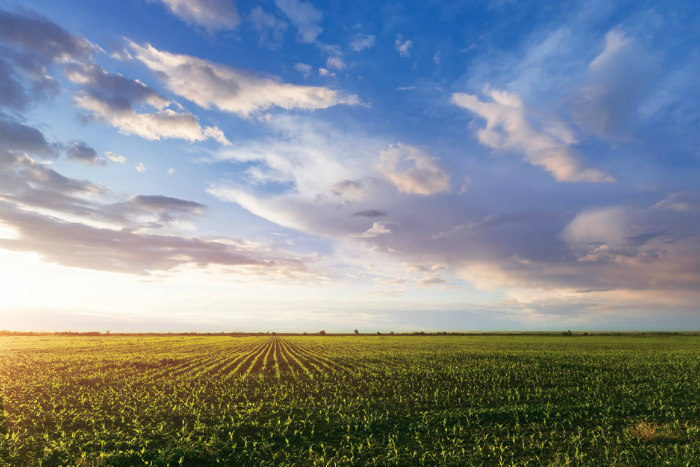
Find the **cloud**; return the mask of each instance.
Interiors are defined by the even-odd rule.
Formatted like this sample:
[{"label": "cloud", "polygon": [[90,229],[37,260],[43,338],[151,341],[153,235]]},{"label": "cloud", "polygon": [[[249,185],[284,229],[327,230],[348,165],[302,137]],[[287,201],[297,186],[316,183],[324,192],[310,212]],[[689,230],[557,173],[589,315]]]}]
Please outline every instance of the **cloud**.
[{"label": "cloud", "polygon": [[380,161],[376,168],[401,192],[409,194],[426,195],[449,191],[449,185],[450,175],[437,164],[438,159],[419,149],[408,145],[399,144],[395,146],[391,145],[385,150],[380,153]]},{"label": "cloud", "polygon": [[476,96],[463,93],[453,93],[452,98],[453,103],[474,113],[486,120],[486,127],[477,131],[477,138],[483,144],[494,149],[521,152],[528,163],[543,167],[554,176],[557,181],[566,182],[614,182],[612,177],[597,169],[585,166],[576,151],[571,147],[576,141],[571,131],[559,123],[537,130],[532,127],[527,118],[527,110],[519,96],[504,91],[492,90],[487,93],[493,101],[482,101]]},{"label": "cloud", "polygon": [[330,186],[330,190],[332,194],[346,201],[358,201],[364,198],[368,194],[361,181],[355,180],[342,180],[331,185]]},{"label": "cloud", "polygon": [[313,69],[311,65],[302,63],[296,63],[294,67],[300,73],[301,73],[304,78],[308,78],[311,74]]},{"label": "cloud", "polygon": [[342,58],[337,56],[332,56],[327,58],[326,63],[327,68],[332,69],[338,70],[342,70],[346,68],[346,65]]},{"label": "cloud", "polygon": [[0,10],[0,41],[13,44],[35,54],[45,60],[56,62],[64,62],[76,59],[88,59],[95,47],[86,40],[70,33],[54,23],[32,12],[27,12],[23,15]]},{"label": "cloud", "polygon": [[110,107],[116,110],[131,110],[135,104],[146,103],[152,107],[162,109],[169,105],[169,101],[147,85],[138,80],[131,79],[117,73],[107,72],[98,65],[82,63],[68,64],[64,69],[64,73],[69,80],[82,86],[81,95],[106,103]]},{"label": "cloud", "polygon": [[126,162],[127,158],[125,156],[111,152],[107,151],[106,153],[105,151],[105,157],[111,161],[114,162],[122,164]]},{"label": "cloud", "polygon": [[63,64],[78,60],[88,60],[96,47],[86,40],[68,32],[56,24],[28,10],[24,10],[21,14],[0,11],[0,106],[16,111],[25,111],[33,101],[57,95],[60,90],[60,83],[49,74],[49,68],[55,64]]},{"label": "cloud", "polygon": [[574,119],[580,127],[600,137],[615,137],[630,130],[628,125],[639,117],[638,110],[651,93],[653,84],[661,71],[659,59],[642,48],[636,41],[629,37],[620,29],[613,29],[606,34],[604,49],[588,66],[588,83],[578,94],[577,106],[574,113]]},{"label": "cloud", "polygon": [[[177,138],[192,141],[201,141],[211,138],[225,145],[230,144],[221,130],[214,126],[202,127],[198,119],[194,114],[175,111],[166,107],[170,104],[168,100],[140,81],[131,79],[117,73],[109,72],[94,64],[71,64],[64,69],[68,79],[82,86],[74,95],[74,102],[80,107],[89,111],[92,118],[108,123],[126,134],[134,134],[149,140],[159,140],[165,138]],[[159,110],[153,113],[142,113],[137,110],[137,106],[144,106],[143,105]]]},{"label": "cloud", "polygon": [[141,211],[151,213],[155,212],[162,216],[164,214],[170,218],[173,214],[180,213],[192,215],[201,215],[206,211],[206,206],[196,202],[160,195],[137,195],[129,199],[124,205],[135,211]]},{"label": "cloud", "polygon": [[136,171],[140,173],[144,173],[146,171],[146,167],[143,162],[139,162],[135,167]]},{"label": "cloud", "polygon": [[363,211],[358,211],[353,213],[352,215],[354,216],[365,217],[369,218],[384,217],[388,215],[385,211],[377,210],[365,210]]},{"label": "cloud", "polygon": [[694,193],[675,192],[670,194],[660,201],[653,205],[653,208],[660,209],[667,209],[675,211],[689,211],[695,209],[697,210],[700,205],[700,201],[698,195]]},{"label": "cloud", "polygon": [[353,51],[357,52],[374,47],[376,39],[375,35],[368,34],[364,34],[358,33],[353,39],[350,43],[350,47]]},{"label": "cloud", "polygon": [[347,234],[348,237],[355,238],[374,238],[380,236],[391,234],[393,230],[388,227],[396,222],[390,222],[380,221],[378,222],[374,222],[372,226],[364,232],[358,233],[353,233]]},{"label": "cloud", "polygon": [[319,76],[324,77],[334,77],[337,75],[333,72],[330,72],[328,69],[324,68],[319,68],[318,71]]},{"label": "cloud", "polygon": [[401,41],[401,37],[397,37],[394,45],[399,54],[402,58],[406,58],[410,56],[410,49],[412,48],[413,44],[411,40]]},{"label": "cloud", "polygon": [[58,153],[54,145],[49,144],[42,133],[37,129],[12,120],[3,118],[0,113],[0,150],[8,150],[14,152],[29,153],[37,157],[44,159],[53,159],[57,157]]},{"label": "cloud", "polygon": [[618,245],[624,241],[627,211],[620,207],[609,207],[607,208],[585,211],[577,215],[567,226],[562,235],[565,240],[571,245],[586,247],[592,245],[597,246],[603,244],[614,245]]},{"label": "cloud", "polygon": [[321,122],[311,122],[291,116],[275,116],[267,123],[271,133],[268,136],[217,151],[215,159],[244,165],[248,168],[242,182],[256,186],[272,183],[290,184],[291,189],[312,200],[332,195],[334,199],[346,200],[341,195],[359,195],[361,191],[371,190],[371,182],[362,182],[367,173],[368,161],[375,157],[374,148],[358,147],[354,136],[343,133],[329,124]]},{"label": "cloud", "polygon": [[240,240],[218,239],[213,240],[180,236],[172,232],[158,233],[162,229],[175,227],[180,220],[202,215],[207,207],[199,203],[161,195],[137,195],[120,202],[108,202],[114,194],[106,187],[64,176],[47,166],[36,162],[29,156],[11,148],[0,149],[0,221],[13,235],[0,237],[0,248],[15,251],[36,253],[47,261],[74,267],[137,274],[147,274],[153,271],[163,271],[186,265],[202,267],[216,265],[244,267],[252,273],[305,271],[307,260],[277,249],[273,246]]},{"label": "cloud", "polygon": [[66,154],[69,159],[76,160],[86,165],[105,165],[105,161],[97,156],[97,151],[93,148],[83,141],[74,141],[69,144]]},{"label": "cloud", "polygon": [[0,248],[16,251],[30,251],[40,254],[45,260],[69,266],[126,273],[143,274],[153,271],[166,271],[185,264],[194,264],[202,268],[214,264],[230,266],[250,266],[280,269],[285,267],[299,269],[303,267],[301,260],[272,255],[263,248],[257,251],[229,241],[224,242],[167,235],[138,234],[131,231],[92,227],[81,223],[61,221],[55,218],[13,209],[4,203],[0,203],[0,218],[19,233],[19,239],[0,239]]},{"label": "cloud", "polygon": [[297,29],[298,33],[297,38],[300,42],[307,43],[311,43],[315,41],[317,37],[323,30],[319,25],[322,19],[322,15],[320,11],[316,10],[311,3],[305,2],[298,0],[275,0],[275,4],[288,18]]},{"label": "cloud", "polygon": [[234,113],[247,118],[251,113],[273,107],[310,110],[325,108],[340,104],[354,105],[359,104],[359,98],[354,95],[349,95],[324,87],[301,86],[284,83],[277,78],[267,78],[259,77],[242,70],[217,64],[187,55],[179,55],[157,50],[149,44],[142,46],[131,43],[135,56],[161,78],[170,90],[206,109],[214,107],[220,110]]},{"label": "cloud", "polygon": [[416,285],[420,287],[429,287],[433,285],[442,284],[448,282],[444,279],[443,279],[439,276],[431,276],[429,277],[423,278],[417,281],[416,280]]},{"label": "cloud", "polygon": [[249,16],[254,28],[258,35],[258,39],[260,46],[266,47],[273,50],[281,47],[287,27],[287,23],[278,19],[273,15],[265,12],[260,6],[255,6],[250,12]]},{"label": "cloud", "polygon": [[209,32],[236,28],[240,22],[240,18],[236,8],[235,3],[231,0],[160,0],[173,14],[187,23],[205,28]]}]

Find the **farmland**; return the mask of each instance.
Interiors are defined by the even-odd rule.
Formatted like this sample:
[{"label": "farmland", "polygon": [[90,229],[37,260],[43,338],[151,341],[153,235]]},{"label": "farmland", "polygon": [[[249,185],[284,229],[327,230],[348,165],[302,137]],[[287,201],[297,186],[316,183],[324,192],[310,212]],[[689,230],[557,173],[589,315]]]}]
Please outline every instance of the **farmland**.
[{"label": "farmland", "polygon": [[202,336],[0,337],[0,381],[4,420],[0,419],[0,466],[261,465],[486,465],[552,466],[601,465],[613,466],[700,465],[700,336],[671,336],[281,336],[250,337]]}]

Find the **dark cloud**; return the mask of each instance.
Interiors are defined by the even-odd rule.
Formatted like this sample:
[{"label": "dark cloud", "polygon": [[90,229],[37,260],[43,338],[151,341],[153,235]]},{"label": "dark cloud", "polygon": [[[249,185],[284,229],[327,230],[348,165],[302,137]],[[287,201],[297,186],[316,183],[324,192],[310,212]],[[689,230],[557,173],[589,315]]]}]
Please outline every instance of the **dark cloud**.
[{"label": "dark cloud", "polygon": [[70,60],[89,59],[94,47],[86,40],[70,33],[56,24],[29,11],[24,10],[20,14],[0,10],[0,73],[0,107],[15,111],[24,111],[34,100],[56,95],[60,89],[60,83],[50,76],[48,69],[53,63],[64,63]]},{"label": "dark cloud", "polygon": [[369,218],[384,217],[388,215],[385,211],[377,210],[365,210],[363,211],[358,211],[353,213],[353,216],[365,217]]},{"label": "dark cloud", "polygon": [[103,159],[98,158],[96,150],[83,141],[72,141],[66,151],[67,157],[83,163],[87,165],[93,165],[97,164],[102,165],[106,164]]},{"label": "dark cloud", "polygon": [[167,99],[159,95],[156,91],[140,81],[131,79],[117,73],[109,72],[94,64],[78,63],[67,64],[64,70],[66,76],[72,81],[82,85],[81,94],[94,100],[101,102],[113,112],[120,112],[132,110],[137,104],[148,103],[154,107],[163,108],[169,103]]},{"label": "dark cloud", "polygon": [[71,59],[88,59],[93,50],[93,46],[86,40],[70,33],[56,24],[30,11],[24,11],[23,14],[9,12],[0,10],[0,41],[15,45],[49,61],[59,62]]},{"label": "dark cloud", "polygon": [[193,263],[201,267],[213,264],[232,266],[243,265],[265,267],[282,267],[301,268],[302,264],[299,260],[276,257],[269,258],[249,249],[245,249],[226,243],[167,235],[140,234],[125,230],[98,228],[75,222],[69,222],[53,217],[22,211],[7,203],[0,203],[0,218],[19,233],[19,239],[0,239],[0,247],[11,250],[36,252],[49,261],[70,266],[109,271],[133,273],[146,273],[157,270],[168,270],[184,264]]},{"label": "dark cloud", "polygon": [[139,209],[160,211],[163,210],[176,211],[194,214],[201,214],[206,208],[206,206],[196,202],[179,199],[160,195],[139,195],[130,199],[128,204]]},{"label": "dark cloud", "polygon": [[17,78],[14,70],[14,66],[5,60],[0,59],[0,106],[15,110],[25,110],[30,101],[30,96]]},{"label": "dark cloud", "polygon": [[24,153],[29,153],[37,157],[48,159],[56,158],[58,154],[55,147],[47,142],[43,134],[38,130],[34,128],[10,119],[4,118],[0,113],[0,150],[18,151]]}]

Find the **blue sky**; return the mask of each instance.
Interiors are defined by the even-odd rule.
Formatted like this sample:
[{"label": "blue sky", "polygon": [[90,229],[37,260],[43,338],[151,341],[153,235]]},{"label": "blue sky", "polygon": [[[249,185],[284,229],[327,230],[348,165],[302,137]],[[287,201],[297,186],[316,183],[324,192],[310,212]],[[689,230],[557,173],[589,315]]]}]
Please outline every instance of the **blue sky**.
[{"label": "blue sky", "polygon": [[0,295],[0,328],[47,330],[353,330],[697,329],[700,322],[700,87],[700,6],[693,2],[563,2],[537,5],[513,2],[343,2],[196,0],[63,1],[0,2]]}]

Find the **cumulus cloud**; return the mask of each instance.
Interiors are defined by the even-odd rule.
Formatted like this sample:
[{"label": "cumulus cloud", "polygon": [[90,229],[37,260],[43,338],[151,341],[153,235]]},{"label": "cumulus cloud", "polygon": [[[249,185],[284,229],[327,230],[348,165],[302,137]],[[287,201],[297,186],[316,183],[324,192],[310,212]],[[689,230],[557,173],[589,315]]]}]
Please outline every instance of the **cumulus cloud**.
[{"label": "cumulus cloud", "polygon": [[[167,107],[170,103],[167,99],[142,82],[128,78],[120,74],[109,72],[94,64],[71,64],[65,68],[66,78],[81,85],[81,89],[74,94],[74,102],[80,107],[89,111],[92,118],[108,123],[126,134],[134,134],[149,140],[157,140],[165,138],[178,138],[190,141],[201,141],[211,138],[225,145],[230,144],[221,130],[214,126],[202,127],[196,115],[184,112],[178,112]],[[137,107],[145,105],[159,110],[152,113],[138,112]]]},{"label": "cumulus cloud", "polygon": [[412,48],[413,44],[411,40],[407,40],[403,41],[401,37],[397,37],[394,44],[395,48],[399,54],[402,58],[406,58],[410,56],[410,49]]},{"label": "cumulus cloud", "polygon": [[449,185],[450,175],[438,165],[438,159],[430,155],[421,149],[399,143],[395,146],[391,145],[385,150],[380,153],[380,161],[377,167],[382,174],[402,193],[421,195],[429,195],[449,191]]},{"label": "cumulus cloud", "polygon": [[374,222],[371,227],[363,232],[359,233],[353,233],[347,234],[348,237],[357,238],[374,238],[380,236],[391,234],[393,232],[390,226],[396,222],[384,221],[380,221],[378,222]]},{"label": "cumulus cloud", "polygon": [[327,68],[332,69],[338,70],[342,70],[346,68],[346,65],[342,58],[338,56],[332,56],[327,58],[326,63]]},{"label": "cumulus cloud", "polygon": [[140,173],[144,173],[146,171],[146,167],[144,163],[143,162],[139,162],[135,167],[136,171]]},{"label": "cumulus cloud", "polygon": [[205,28],[208,32],[214,32],[219,30],[232,29],[236,28],[240,22],[240,18],[235,3],[231,0],[160,0],[172,13],[187,23]]},{"label": "cumulus cloud", "polygon": [[376,39],[375,35],[367,34],[360,34],[355,35],[350,43],[350,47],[353,51],[357,52],[374,47]]},{"label": "cumulus cloud", "polygon": [[252,24],[258,35],[259,45],[271,49],[278,49],[282,44],[287,27],[287,23],[266,12],[259,6],[255,6],[251,11],[249,16]]},{"label": "cumulus cloud", "polygon": [[207,109],[214,108],[247,117],[254,112],[276,107],[287,109],[303,109],[308,110],[321,109],[340,104],[355,105],[359,103],[358,96],[349,95],[324,87],[302,86],[287,84],[276,78],[265,78],[256,76],[246,71],[218,64],[187,55],[178,55],[158,50],[149,44],[142,46],[130,43],[136,57],[161,78],[171,91]]},{"label": "cumulus cloud", "polygon": [[297,38],[300,42],[307,43],[312,43],[323,30],[319,24],[322,19],[322,14],[311,3],[298,0],[275,0],[275,4],[287,17],[290,21],[297,29]]},{"label": "cumulus cloud", "polygon": [[69,145],[66,154],[68,158],[78,161],[86,165],[105,165],[105,161],[97,156],[96,150],[83,141],[72,141]]},{"label": "cumulus cloud", "polygon": [[614,182],[613,178],[600,170],[585,166],[579,155],[572,147],[576,142],[572,132],[562,123],[536,130],[527,119],[528,110],[518,95],[504,91],[492,90],[487,93],[492,101],[481,101],[477,96],[463,93],[452,94],[453,103],[474,113],[486,120],[486,126],[477,131],[477,137],[481,143],[493,149],[520,152],[528,163],[545,168],[559,182]]}]

